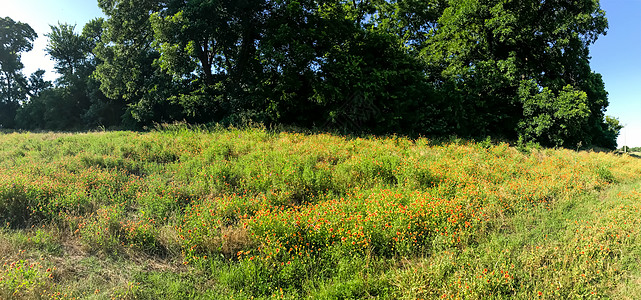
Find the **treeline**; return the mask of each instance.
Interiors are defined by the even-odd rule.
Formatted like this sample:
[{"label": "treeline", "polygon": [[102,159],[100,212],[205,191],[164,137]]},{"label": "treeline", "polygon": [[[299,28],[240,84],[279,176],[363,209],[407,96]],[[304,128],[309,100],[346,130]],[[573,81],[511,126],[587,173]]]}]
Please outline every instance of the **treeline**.
[{"label": "treeline", "polygon": [[[616,119],[604,115],[608,101],[602,78],[589,67],[589,46],[607,30],[607,20],[597,0],[508,1],[504,0],[253,0],[231,1],[209,0],[99,0],[98,4],[107,17],[91,20],[78,34],[74,26],[62,23],[51,27],[47,51],[56,64],[59,79],[53,84],[47,83],[38,72],[27,78],[20,73],[19,53],[30,49],[35,33],[27,25],[4,18],[1,30],[12,30],[25,41],[13,50],[18,63],[12,63],[2,55],[2,110],[0,122],[4,127],[64,130],[104,127],[133,128],[158,123],[177,121],[200,124],[214,123],[235,124],[243,123],[284,124],[310,128],[330,128],[352,132],[418,134],[432,136],[493,137],[512,140],[533,141],[548,146],[573,147],[591,145],[614,148],[621,127]],[[16,40],[0,34],[4,51]]]}]

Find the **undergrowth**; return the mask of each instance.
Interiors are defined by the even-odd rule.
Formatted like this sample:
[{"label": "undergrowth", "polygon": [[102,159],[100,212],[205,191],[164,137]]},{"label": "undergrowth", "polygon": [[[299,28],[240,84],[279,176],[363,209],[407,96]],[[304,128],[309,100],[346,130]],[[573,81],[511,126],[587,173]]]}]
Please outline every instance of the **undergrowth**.
[{"label": "undergrowth", "polygon": [[193,129],[170,127],[147,133],[127,132],[103,132],[78,134],[42,133],[15,133],[0,135],[0,261],[0,298],[244,299],[249,298],[321,299],[512,298],[542,298],[633,297],[639,294],[639,223],[641,194],[637,192],[641,163],[628,156],[540,148],[455,140],[442,144],[423,138],[413,140],[399,137],[346,137],[330,134],[311,134],[250,129]]}]

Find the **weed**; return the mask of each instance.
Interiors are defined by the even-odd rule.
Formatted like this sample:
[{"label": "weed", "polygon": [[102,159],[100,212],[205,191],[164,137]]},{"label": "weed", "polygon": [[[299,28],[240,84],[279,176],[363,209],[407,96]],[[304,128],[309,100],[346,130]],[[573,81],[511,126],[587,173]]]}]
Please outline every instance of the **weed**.
[{"label": "weed", "polygon": [[192,298],[215,299],[244,298],[326,299],[379,298],[383,299],[448,298],[571,298],[639,296],[634,285],[641,277],[637,262],[640,212],[638,187],[641,165],[636,159],[608,154],[546,149],[521,142],[514,147],[487,139],[477,143],[454,138],[440,144],[423,138],[414,140],[396,137],[343,137],[339,135],[213,127],[191,128],[181,123],[146,132],[99,132],[83,134],[8,134],[0,136],[0,220],[4,229],[0,235],[1,264],[0,298]]}]

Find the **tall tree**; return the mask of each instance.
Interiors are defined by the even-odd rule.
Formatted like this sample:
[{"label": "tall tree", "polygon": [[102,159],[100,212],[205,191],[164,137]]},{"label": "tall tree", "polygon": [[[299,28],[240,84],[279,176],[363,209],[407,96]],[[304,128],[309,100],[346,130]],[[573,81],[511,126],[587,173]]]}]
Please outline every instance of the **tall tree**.
[{"label": "tall tree", "polygon": [[100,89],[108,98],[126,103],[129,112],[123,117],[127,123],[148,124],[152,122],[168,122],[183,118],[180,107],[171,104],[166,100],[175,93],[175,87],[170,76],[163,72],[155,62],[161,55],[152,45],[154,41],[153,32],[149,18],[151,14],[161,9],[161,0],[99,0],[98,4],[107,17],[103,27],[104,33],[93,52],[100,61],[94,74],[100,83]]},{"label": "tall tree", "polygon": [[[46,35],[50,40],[45,50],[55,62],[55,69],[60,75],[57,81],[57,92],[49,94],[46,103],[47,113],[44,117],[47,121],[47,128],[57,130],[79,128],[84,127],[81,116],[90,107],[90,101],[87,95],[87,81],[92,71],[92,66],[87,61],[87,55],[91,50],[90,40],[75,32],[75,25],[60,23],[56,26],[50,26],[52,32]],[[55,93],[56,97],[50,97]]]},{"label": "tall tree", "polygon": [[102,91],[112,99],[123,99],[139,122],[186,120],[196,122],[249,120],[309,126],[332,126],[375,132],[393,132],[474,136],[492,135],[515,139],[519,136],[551,145],[574,147],[573,143],[611,144],[612,126],[603,115],[608,103],[602,78],[589,68],[589,45],[607,30],[607,22],[597,0],[560,1],[460,0],[258,0],[236,1],[206,0],[100,0],[99,4],[107,16],[104,35],[93,51],[101,61],[94,74],[100,81]]},{"label": "tall tree", "polygon": [[246,89],[256,85],[256,79],[260,76],[261,67],[257,59],[256,44],[261,36],[268,12],[268,1],[260,0],[238,1],[219,1],[211,0],[177,1],[165,1],[162,9],[153,15],[151,19],[154,31],[155,45],[161,54],[159,62],[162,69],[172,75],[174,79],[184,87],[173,99],[185,109],[185,113],[193,119],[199,121],[209,121],[222,118],[222,114],[231,114],[247,107],[251,93]]},{"label": "tall tree", "polygon": [[[120,118],[123,112],[123,105],[106,98],[99,89],[99,83],[91,76],[99,62],[92,52],[102,34],[103,19],[97,18],[87,23],[80,34],[75,31],[75,25],[63,23],[51,27],[51,31],[47,36],[49,40],[46,50],[49,55],[55,62],[55,69],[60,75],[54,88],[35,95],[28,102],[24,103],[17,116],[18,125],[22,128],[29,129],[44,129],[63,130],[93,128],[100,126],[115,126],[120,124]],[[36,77],[31,79],[34,89],[43,83]]]},{"label": "tall tree", "polygon": [[69,85],[80,80],[87,74],[82,74],[86,65],[88,57],[87,54],[91,52],[95,46],[91,44],[91,40],[84,36],[75,32],[75,25],[60,23],[56,26],[50,26],[52,32],[45,35],[49,38],[49,42],[46,48],[47,53],[52,57],[55,62],[55,69],[61,76],[59,80],[60,85]]},{"label": "tall tree", "polygon": [[372,1],[346,1],[334,0],[312,1],[271,1],[257,0],[241,2],[203,0],[199,1],[167,1],[163,9],[152,16],[156,47],[161,52],[160,66],[186,89],[176,98],[192,114],[204,117],[203,121],[222,119],[216,112],[223,112],[222,118],[251,118],[255,120],[309,126],[324,124],[366,130],[375,127],[380,130],[383,126],[400,128],[401,110],[409,108],[399,104],[398,99],[417,99],[418,85],[423,83],[421,64],[402,47],[402,43],[393,33],[371,28],[376,7]]},{"label": "tall tree", "polygon": [[439,25],[423,50],[423,55],[438,74],[437,80],[443,82],[447,92],[454,96],[454,105],[458,107],[452,122],[455,127],[466,128],[467,133],[473,135],[500,134],[515,138],[514,128],[522,117],[523,102],[518,99],[518,91],[522,81],[534,80],[540,87],[548,87],[556,94],[569,85],[587,93],[591,116],[601,123],[603,116],[601,112],[608,102],[603,92],[603,84],[598,82],[598,75],[593,74],[589,67],[588,47],[600,35],[605,33],[607,22],[597,0],[563,1],[535,1],[517,2],[505,0],[484,0],[480,1],[452,0],[438,21]]},{"label": "tall tree", "polygon": [[13,127],[14,123],[15,114],[20,104],[20,101],[24,101],[29,93],[29,90],[27,85],[28,81],[22,74],[23,65],[21,61],[21,53],[32,50],[32,42],[36,39],[37,35],[33,29],[27,24],[15,21],[8,17],[0,18],[0,125],[6,127]]}]

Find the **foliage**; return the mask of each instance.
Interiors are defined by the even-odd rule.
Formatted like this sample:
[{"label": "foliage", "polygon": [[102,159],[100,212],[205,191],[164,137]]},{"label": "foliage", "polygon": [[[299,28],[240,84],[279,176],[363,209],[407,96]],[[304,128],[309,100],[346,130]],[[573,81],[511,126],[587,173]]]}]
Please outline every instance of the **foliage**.
[{"label": "foliage", "polygon": [[124,105],[105,97],[99,89],[99,83],[91,75],[101,61],[96,58],[92,52],[102,34],[102,25],[104,21],[99,18],[91,21],[85,25],[81,34],[75,33],[75,26],[63,23],[51,27],[52,32],[47,35],[49,42],[46,50],[55,62],[55,69],[60,75],[54,88],[46,88],[23,103],[16,116],[16,122],[19,128],[30,129],[71,130],[75,129],[94,128],[98,126],[111,127],[121,124],[121,117],[124,112]]},{"label": "foliage", "polygon": [[25,99],[29,93],[27,80],[21,72],[23,65],[20,60],[22,52],[30,51],[33,47],[32,43],[36,39],[37,35],[33,29],[27,24],[20,22],[16,22],[8,17],[0,18],[0,126],[12,128],[14,125],[15,114],[19,106],[19,103]]},{"label": "foliage", "polygon": [[531,82],[524,82],[521,86],[519,92],[523,106],[523,111],[524,119],[519,122],[519,133],[523,136],[526,141],[537,141],[546,146],[564,147],[572,147],[584,141],[589,111],[587,100],[587,96],[585,92],[579,91],[568,85],[556,95],[547,88],[543,88],[541,92],[537,92],[538,88],[535,83]]},{"label": "foliage", "polygon": [[160,70],[159,66],[154,63],[161,55],[152,47],[153,39],[153,33],[149,19],[150,12],[158,11],[160,7],[160,1],[152,0],[141,1],[137,0],[102,0],[97,2],[107,17],[103,26],[103,34],[97,43],[93,53],[101,62],[96,68],[94,75],[100,84],[100,89],[107,97],[127,106],[127,112],[121,116],[123,124],[135,128],[137,124],[148,125],[154,122],[169,122],[183,119],[180,108],[166,101],[174,94],[175,87],[172,83],[171,77]]},{"label": "foliage", "polygon": [[7,104],[5,126],[62,130],[114,127],[144,128],[156,123],[183,121],[193,124],[244,124],[285,125],[333,130],[337,132],[442,136],[456,135],[471,138],[491,137],[515,141],[519,138],[544,145],[574,148],[577,144],[615,148],[617,129],[604,115],[608,102],[601,74],[593,73],[589,65],[589,46],[607,30],[607,19],[597,0],[512,2],[504,0],[362,1],[328,0],[319,1],[255,0],[241,2],[154,0],[102,0],[97,2],[107,17],[87,23],[81,34],[74,32],[75,26],[63,23],[51,27],[47,51],[56,62],[56,69],[61,76],[52,92],[42,93],[47,86],[36,73],[30,81],[19,74],[14,76],[18,85],[7,83],[21,99]]},{"label": "foliage", "polygon": [[517,124],[529,118],[521,114],[524,109],[516,99],[523,80],[533,80],[537,85],[559,94],[568,84],[587,94],[591,124],[588,136],[598,136],[603,117],[603,110],[607,105],[607,96],[599,75],[591,72],[588,62],[588,47],[607,27],[607,21],[596,0],[570,2],[552,2],[530,1],[523,3],[504,1],[451,1],[437,20],[438,27],[430,31],[434,36],[425,41],[420,55],[433,67],[432,76],[445,83],[442,87],[452,101],[448,105],[454,107],[453,115],[448,121],[464,134],[484,136],[488,134],[515,139]]},{"label": "foliage", "polygon": [[0,136],[0,243],[0,294],[10,298],[92,297],[105,298],[267,298],[273,296],[288,298],[352,297],[407,298],[455,297],[474,298],[500,297],[527,298],[540,294],[555,297],[593,294],[616,298],[622,295],[639,295],[625,278],[637,277],[638,207],[637,188],[641,166],[635,158],[610,154],[544,149],[532,146],[523,151],[488,139],[478,143],[461,140],[439,143],[423,138],[346,137],[328,134],[307,134],[250,129],[190,128],[175,124],[150,133],[102,132],[79,134],[5,134]]},{"label": "foliage", "polygon": [[605,125],[603,129],[604,133],[600,136],[601,141],[594,144],[600,144],[609,149],[616,149],[616,140],[620,133],[623,126],[617,118],[610,116],[605,116]]}]

